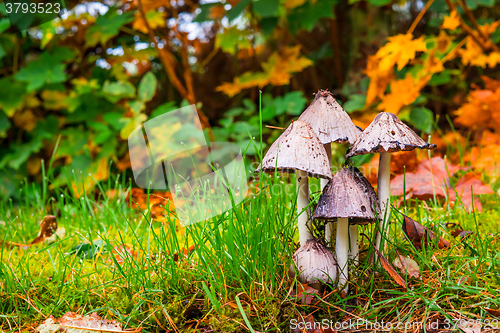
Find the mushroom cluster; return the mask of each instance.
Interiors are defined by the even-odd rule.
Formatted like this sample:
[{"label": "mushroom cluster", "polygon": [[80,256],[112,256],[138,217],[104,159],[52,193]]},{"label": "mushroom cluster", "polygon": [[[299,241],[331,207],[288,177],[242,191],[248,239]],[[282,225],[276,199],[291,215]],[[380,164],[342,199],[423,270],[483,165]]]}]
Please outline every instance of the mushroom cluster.
[{"label": "mushroom cluster", "polygon": [[[342,297],[348,294],[348,262],[349,258],[357,262],[359,253],[358,232],[358,225],[372,223],[378,219],[381,227],[378,231],[384,231],[390,214],[389,204],[390,196],[389,182],[390,152],[419,148],[433,149],[435,145],[428,144],[395,116],[389,113],[380,113],[364,132],[354,125],[349,116],[327,90],[319,90],[310,106],[303,112],[297,121],[293,121],[268,150],[256,172],[292,172],[296,173],[298,226],[300,247],[293,256],[292,273],[298,273],[299,280],[303,283],[318,285],[325,283],[333,284],[337,278]],[[331,142],[336,143],[347,143],[351,145],[346,156],[346,161],[353,156],[376,152],[381,153],[379,169],[378,196],[369,182],[357,168],[346,166],[333,175],[331,165]],[[322,193],[312,215],[309,209],[310,202],[308,177],[320,177]],[[326,246],[312,236],[312,219],[325,222],[325,236]],[[332,239],[332,222],[336,222],[335,255],[329,247]],[[381,235],[377,233],[377,247],[379,247]]]}]

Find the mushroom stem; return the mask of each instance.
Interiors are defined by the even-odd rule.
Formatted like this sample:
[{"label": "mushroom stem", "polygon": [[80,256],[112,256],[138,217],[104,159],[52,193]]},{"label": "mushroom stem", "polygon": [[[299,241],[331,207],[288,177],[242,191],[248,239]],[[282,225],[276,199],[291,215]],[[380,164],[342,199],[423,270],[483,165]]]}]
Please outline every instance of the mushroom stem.
[{"label": "mushroom stem", "polygon": [[376,247],[380,252],[380,246],[382,238],[382,233],[385,239],[387,236],[387,230],[390,218],[390,172],[391,154],[388,152],[381,152],[379,161],[378,184],[378,195],[382,216],[378,218],[380,222],[379,229],[376,236]]},{"label": "mushroom stem", "polygon": [[[327,222],[325,226],[325,239],[327,246],[331,246],[331,240],[333,233],[333,227],[331,222]],[[331,154],[331,143],[328,143],[324,145],[328,158],[329,164],[331,166],[332,161]],[[321,191],[324,191],[323,190],[328,183],[330,179],[323,179],[323,178],[320,180],[321,184]]]},{"label": "mushroom stem", "polygon": [[349,225],[348,218],[338,218],[337,221],[336,249],[337,260],[339,271],[339,290],[341,290],[341,296],[346,298],[348,291],[348,259],[349,237]]},{"label": "mushroom stem", "polygon": [[358,225],[350,225],[349,228],[350,245],[349,258],[350,260],[354,260],[355,263],[357,263],[359,258],[359,236]]},{"label": "mushroom stem", "polygon": [[309,195],[308,178],[307,172],[301,170],[297,170],[296,173],[297,197],[297,202],[298,222],[298,226],[300,245],[302,246],[306,244],[307,240],[314,238],[310,230],[311,226],[311,223],[309,219],[309,215],[310,215],[308,210],[302,212],[309,204],[310,199]]}]

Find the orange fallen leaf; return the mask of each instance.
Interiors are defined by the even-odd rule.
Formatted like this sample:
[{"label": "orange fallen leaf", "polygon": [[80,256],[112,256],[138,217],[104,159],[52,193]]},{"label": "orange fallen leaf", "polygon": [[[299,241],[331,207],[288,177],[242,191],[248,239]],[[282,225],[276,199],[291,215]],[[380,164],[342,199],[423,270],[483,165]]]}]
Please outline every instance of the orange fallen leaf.
[{"label": "orange fallen leaf", "polygon": [[[404,219],[402,229],[406,236],[413,244],[417,249],[422,249],[426,244],[428,240],[432,241],[435,237],[435,233],[431,230],[429,230],[425,227],[416,221],[403,214]],[[449,247],[450,243],[444,239],[440,237],[438,240],[438,247],[441,249]]]}]

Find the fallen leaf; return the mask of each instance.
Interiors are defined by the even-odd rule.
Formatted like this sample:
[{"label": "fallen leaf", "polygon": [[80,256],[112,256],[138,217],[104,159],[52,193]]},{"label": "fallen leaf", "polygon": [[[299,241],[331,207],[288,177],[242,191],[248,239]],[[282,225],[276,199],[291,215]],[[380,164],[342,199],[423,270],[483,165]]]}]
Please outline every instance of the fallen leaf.
[{"label": "fallen leaf", "polygon": [[[417,249],[421,249],[426,243],[428,239],[433,240],[435,236],[435,233],[414,220],[403,214],[404,219],[402,228],[404,233]],[[441,249],[449,247],[450,243],[444,239],[440,237],[438,241],[438,247]]]},{"label": "fallen leaf", "polygon": [[34,240],[30,242],[30,245],[32,245],[40,243],[44,241],[45,239],[50,237],[56,232],[57,228],[57,223],[56,216],[52,215],[48,215],[44,217],[44,218],[40,223],[40,229],[39,234]]},{"label": "fallen leaf", "polygon": [[481,333],[481,323],[480,323],[473,319],[463,319],[457,321],[457,327],[463,331],[465,333]]},{"label": "fallen leaf", "polygon": [[500,318],[500,310],[493,309],[489,308],[484,308],[485,312],[486,310],[487,312],[495,317]]},{"label": "fallen leaf", "polygon": [[417,263],[412,259],[408,257],[403,256],[398,253],[396,258],[393,261],[393,265],[398,268],[403,272],[408,275],[417,278],[421,277],[420,276],[420,269]]},{"label": "fallen leaf", "polygon": [[[372,245],[372,246],[380,260],[382,266],[390,276],[394,279],[397,284],[406,289],[407,287],[406,281],[403,279],[391,265],[389,261],[380,253],[376,247]],[[371,241],[367,235],[363,233],[360,234],[365,237],[366,237],[369,243],[371,243]]]},{"label": "fallen leaf", "polygon": [[480,194],[492,194],[493,190],[482,182],[475,173],[468,173],[455,184],[454,188],[450,183],[450,177],[454,175],[459,169],[467,170],[459,166],[448,163],[441,157],[436,157],[419,162],[416,172],[408,172],[396,176],[391,182],[391,195],[399,196],[405,194],[407,199],[416,198],[423,200],[427,200],[431,199],[435,196],[441,198],[448,197],[452,207],[457,200],[462,202],[467,210],[471,211],[473,207],[478,211],[482,211],[482,206],[477,198],[473,198],[473,195]]},{"label": "fallen leaf", "polygon": [[292,294],[295,298],[300,299],[301,303],[307,305],[311,304],[311,303],[314,298],[315,297],[319,295],[319,291],[316,289],[306,284],[301,284],[303,283],[298,282],[297,290],[296,293]]},{"label": "fallen leaf", "polygon": [[457,280],[457,285],[464,284],[468,282],[469,281],[469,277],[467,276],[463,276],[458,279]]},{"label": "fallen leaf", "polygon": [[120,323],[102,318],[95,312],[87,316],[83,316],[72,312],[67,312],[64,316],[59,319],[55,319],[52,315],[48,318],[40,325],[36,328],[36,332],[43,333],[69,332],[74,333],[97,332],[120,332],[135,333],[140,332],[143,328],[133,329],[129,329],[123,330]]}]

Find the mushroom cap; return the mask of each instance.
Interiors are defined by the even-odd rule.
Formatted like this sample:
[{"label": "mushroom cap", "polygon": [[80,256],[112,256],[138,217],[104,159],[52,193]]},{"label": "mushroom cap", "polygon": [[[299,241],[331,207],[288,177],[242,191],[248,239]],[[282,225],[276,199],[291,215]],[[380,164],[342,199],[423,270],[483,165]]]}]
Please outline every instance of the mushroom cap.
[{"label": "mushroom cap", "polygon": [[319,90],[313,101],[305,111],[300,115],[299,120],[308,122],[318,136],[322,144],[327,144],[332,142],[339,143],[349,142],[350,144],[354,143],[361,132],[353,123],[346,111],[341,107],[330,92],[325,90]]},{"label": "mushroom cap", "polygon": [[349,149],[345,158],[371,153],[405,151],[414,150],[415,148],[424,149],[433,149],[437,147],[435,144],[430,144],[426,142],[421,138],[395,115],[391,113],[383,112],[378,114],[369,126],[363,131],[354,144]]},{"label": "mushroom cap", "polygon": [[295,265],[297,266],[299,273],[299,279],[302,283],[306,283],[314,288],[319,290],[323,283],[334,284],[337,278],[337,263],[332,251],[326,247],[317,239],[310,239],[293,254],[293,262],[290,268],[291,276],[295,274]]},{"label": "mushroom cap", "polygon": [[309,176],[322,178],[331,179],[332,173],[326,151],[322,144],[314,132],[309,124],[303,121],[294,121],[289,126],[270,147],[256,171],[274,172],[275,169],[281,172],[286,172],[300,170],[307,172]]},{"label": "mushroom cap", "polygon": [[357,168],[351,167],[344,168],[336,173],[324,189],[317,205],[313,213],[313,218],[326,221],[335,220],[338,218],[350,218],[350,224],[365,224],[373,222],[377,216],[380,216],[380,208],[378,198],[373,188],[369,182]]}]

